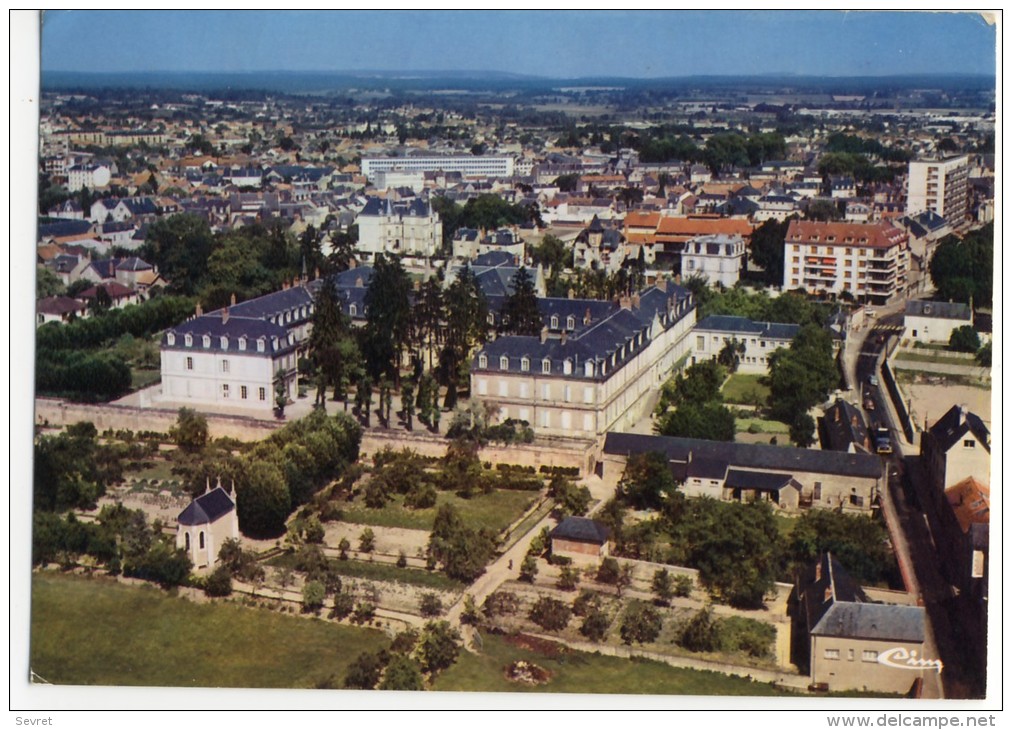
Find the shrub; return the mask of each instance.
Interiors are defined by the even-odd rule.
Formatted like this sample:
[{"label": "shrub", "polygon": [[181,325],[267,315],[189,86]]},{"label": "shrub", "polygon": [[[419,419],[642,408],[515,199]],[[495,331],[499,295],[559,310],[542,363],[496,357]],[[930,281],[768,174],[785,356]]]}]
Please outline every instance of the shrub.
[{"label": "shrub", "polygon": [[618,561],[611,557],[605,557],[602,561],[595,578],[596,581],[607,585],[615,585],[618,581],[621,570]]},{"label": "shrub", "polygon": [[578,571],[569,565],[564,565],[561,570],[556,584],[561,590],[570,591],[575,590],[580,580],[580,575]]},{"label": "shrub", "polygon": [[441,615],[443,611],[443,606],[438,596],[433,593],[426,593],[422,595],[420,602],[420,611],[422,616],[429,618]]},{"label": "shrub", "polygon": [[367,623],[372,621],[375,616],[375,606],[368,602],[362,601],[357,604],[352,615],[352,621],[355,623]]},{"label": "shrub", "polygon": [[520,607],[520,598],[515,594],[508,591],[498,591],[489,595],[485,600],[483,607],[485,614],[490,617],[506,615],[515,615]]},{"label": "shrub", "polygon": [[205,593],[209,596],[216,597],[221,597],[230,595],[232,591],[232,579],[231,574],[225,566],[219,566],[207,578],[204,588]]},{"label": "shrub", "polygon": [[335,594],[333,602],[333,606],[329,615],[330,618],[343,619],[347,617],[352,613],[354,606],[354,597],[349,593],[342,593]]},{"label": "shrub", "polygon": [[359,537],[359,551],[366,553],[371,553],[375,548],[375,535],[372,529],[367,527],[362,532]]},{"label": "shrub", "polygon": [[692,579],[686,575],[676,575],[674,583],[674,595],[677,597],[689,597],[691,594],[693,583]]},{"label": "shrub", "polygon": [[626,644],[639,643],[646,643],[655,641],[660,634],[662,623],[659,613],[651,606],[635,601],[626,611],[620,631],[620,635]]},{"label": "shrub", "polygon": [[530,620],[542,628],[549,631],[560,631],[568,625],[572,614],[570,607],[561,601],[543,595],[534,605],[529,614]]},{"label": "shrub", "polygon": [[595,607],[587,615],[580,628],[580,633],[592,641],[599,642],[603,640],[606,636],[611,623],[606,614],[600,609]]},{"label": "shrub", "polygon": [[318,581],[309,581],[304,585],[302,593],[303,597],[302,604],[302,611],[315,613],[319,611],[323,606],[326,593],[324,585]]},{"label": "shrub", "polygon": [[601,606],[601,599],[600,595],[593,591],[585,589],[584,588],[574,602],[573,607],[574,614],[578,616],[585,617]]}]

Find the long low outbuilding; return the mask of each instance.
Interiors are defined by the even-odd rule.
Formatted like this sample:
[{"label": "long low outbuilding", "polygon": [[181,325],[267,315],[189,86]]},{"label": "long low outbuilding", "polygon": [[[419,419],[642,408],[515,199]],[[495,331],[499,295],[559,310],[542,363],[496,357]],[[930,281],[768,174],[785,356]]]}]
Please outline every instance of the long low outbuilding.
[{"label": "long low outbuilding", "polygon": [[782,509],[793,511],[810,508],[841,509],[846,512],[867,513],[871,511],[883,486],[884,468],[880,457],[868,454],[817,450],[759,444],[749,444],[627,433],[609,432],[605,439],[599,470],[606,480],[620,480],[630,455],[658,452],[665,456],[675,478],[687,496],[706,496],[725,501],[767,500]]}]

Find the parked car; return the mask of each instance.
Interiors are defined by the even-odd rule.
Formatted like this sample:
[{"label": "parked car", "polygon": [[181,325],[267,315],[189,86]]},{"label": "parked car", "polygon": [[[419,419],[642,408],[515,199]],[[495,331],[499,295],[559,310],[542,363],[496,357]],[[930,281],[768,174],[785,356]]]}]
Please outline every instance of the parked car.
[{"label": "parked car", "polygon": [[868,379],[868,383],[873,387],[877,387],[879,386],[879,382],[878,378],[874,375],[870,375]]}]

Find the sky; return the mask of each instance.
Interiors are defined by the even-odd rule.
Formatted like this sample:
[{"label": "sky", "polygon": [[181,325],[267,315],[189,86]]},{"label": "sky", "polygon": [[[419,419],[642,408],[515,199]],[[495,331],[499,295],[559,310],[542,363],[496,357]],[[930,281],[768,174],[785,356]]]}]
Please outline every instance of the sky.
[{"label": "sky", "polygon": [[827,11],[274,11],[111,11],[45,11],[42,34],[42,71],[221,71],[495,71],[561,78],[605,75],[638,78],[696,75],[785,74],[842,76],[935,73],[995,73],[996,30],[975,13]]}]

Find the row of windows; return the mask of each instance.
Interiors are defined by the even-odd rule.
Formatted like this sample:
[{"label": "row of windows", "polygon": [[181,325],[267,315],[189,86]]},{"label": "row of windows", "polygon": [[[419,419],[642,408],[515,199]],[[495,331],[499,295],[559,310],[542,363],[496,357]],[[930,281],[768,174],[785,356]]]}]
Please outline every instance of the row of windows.
[{"label": "row of windows", "polygon": [[[229,399],[232,392],[229,384],[222,384],[221,389],[221,394],[223,399]],[[247,386],[243,385],[239,387],[239,398],[246,401],[249,397],[249,390]],[[266,401],[266,387],[260,387],[257,389],[258,393],[258,401]]]},{"label": "row of windows", "polygon": [[[862,650],[861,660],[864,662],[877,662],[878,658],[878,652],[874,650]],[[841,653],[839,649],[824,649],[823,658],[829,660],[841,660]],[[847,649],[847,661],[855,661],[855,649]]]},{"label": "row of windows", "polygon": [[[219,339],[219,345],[220,349],[225,350],[229,349],[230,342],[228,336],[221,336]],[[264,352],[266,349],[266,338],[261,337],[256,340],[256,348],[258,352]],[[248,340],[245,336],[241,336],[238,340],[238,351],[247,351]],[[211,347],[212,339],[210,335],[203,335],[201,344],[205,349]],[[184,337],[184,343],[186,347],[193,347],[193,334],[186,334]],[[171,346],[175,345],[176,341],[176,335],[171,332],[167,334],[167,344]],[[272,345],[274,349],[278,349],[280,345],[280,339],[275,336],[272,340]],[[287,337],[287,345],[294,344],[294,335],[289,333]]]},{"label": "row of windows", "polygon": [[[568,411],[560,411],[557,417],[553,417],[553,412],[549,409],[543,408],[538,411],[537,427],[548,428],[557,426],[564,430],[571,430],[574,426],[573,414]],[[582,431],[593,432],[595,428],[595,419],[593,414],[584,414],[582,421]],[[528,408],[520,407],[514,412],[517,420],[530,422],[530,412]],[[507,406],[500,409],[500,416],[504,420],[514,415]]]},{"label": "row of windows", "polygon": [[[530,397],[530,391],[529,384],[525,382],[518,382],[514,393],[510,392],[510,380],[499,380],[497,391],[498,397],[508,397],[513,396],[525,399]],[[563,402],[573,402],[574,388],[568,384],[563,386],[561,393]],[[588,404],[594,404],[594,389],[591,385],[583,388],[583,403]],[[489,395],[489,381],[481,377],[477,382],[478,395]],[[552,400],[552,385],[547,383],[542,385],[540,397],[544,400]]]},{"label": "row of windows", "polygon": [[270,321],[276,324],[290,323],[293,319],[293,312],[295,318],[306,319],[313,311],[312,305],[302,305],[301,307],[270,317]]}]

